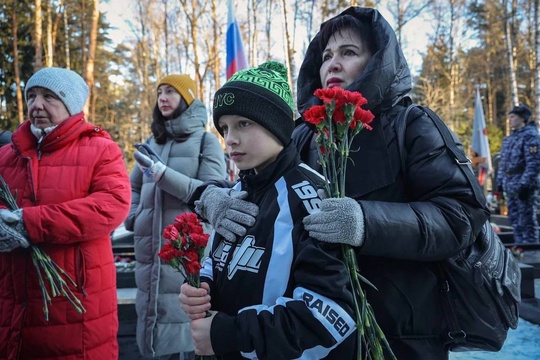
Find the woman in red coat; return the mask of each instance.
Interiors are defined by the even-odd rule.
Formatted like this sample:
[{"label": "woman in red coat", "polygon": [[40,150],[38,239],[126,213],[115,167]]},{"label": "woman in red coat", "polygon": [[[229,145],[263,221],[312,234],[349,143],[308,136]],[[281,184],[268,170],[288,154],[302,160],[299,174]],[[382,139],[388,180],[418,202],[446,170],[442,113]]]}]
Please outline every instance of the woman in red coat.
[{"label": "woman in red coat", "polygon": [[[70,70],[59,68],[42,68],[26,82],[25,95],[29,118],[13,133],[12,144],[0,148],[0,173],[13,193],[17,194],[18,211],[0,210],[0,359],[100,359],[118,359],[117,332],[118,328],[116,282],[116,273],[109,234],[125,220],[129,209],[131,192],[129,180],[120,149],[107,132],[86,122],[82,111],[88,96],[88,86],[78,74]],[[42,295],[38,275],[32,261],[28,242],[33,246],[38,246],[74,280],[76,285],[68,284],[69,288],[81,302],[85,310],[81,315],[64,296],[52,297],[47,321],[44,315]]]}]

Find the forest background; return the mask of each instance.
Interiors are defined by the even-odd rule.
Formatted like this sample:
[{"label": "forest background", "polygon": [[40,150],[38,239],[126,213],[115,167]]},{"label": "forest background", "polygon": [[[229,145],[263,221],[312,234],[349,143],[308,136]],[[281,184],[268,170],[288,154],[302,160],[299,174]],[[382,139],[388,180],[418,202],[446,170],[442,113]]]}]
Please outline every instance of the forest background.
[{"label": "forest background", "polygon": [[[55,66],[71,68],[83,75],[92,91],[85,110],[88,120],[108,130],[123,150],[128,170],[133,166],[133,143],[144,141],[150,134],[151,114],[156,101],[156,83],[163,76],[173,73],[188,73],[196,81],[199,98],[207,105],[209,117],[214,93],[225,81],[227,0],[126,0],[123,4],[132,15],[126,30],[129,34],[121,42],[111,41],[111,31],[120,24],[111,24],[106,14],[100,11],[100,0],[2,0],[0,4],[0,128],[14,130],[27,117],[23,94],[25,81],[36,71],[45,66]],[[434,109],[458,135],[469,152],[473,125],[475,88],[480,88],[492,155],[499,151],[503,137],[508,134],[507,113],[512,106],[521,103],[529,105],[536,120],[540,119],[540,78],[539,73],[540,39],[539,0],[395,0],[373,1],[311,0],[236,0],[236,13],[249,65],[255,66],[270,59],[288,64],[293,91],[305,49],[323,21],[354,5],[379,8],[396,31],[407,58],[418,57],[413,68],[413,100]],[[424,49],[409,51],[419,40],[418,23],[430,26]],[[209,120],[209,131],[216,131]]]}]

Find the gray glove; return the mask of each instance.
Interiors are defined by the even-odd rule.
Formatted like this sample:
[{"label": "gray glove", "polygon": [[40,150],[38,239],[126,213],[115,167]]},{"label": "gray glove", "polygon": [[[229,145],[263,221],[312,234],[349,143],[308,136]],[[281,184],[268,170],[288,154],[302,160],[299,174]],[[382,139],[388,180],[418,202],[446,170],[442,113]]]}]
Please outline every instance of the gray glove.
[{"label": "gray glove", "polygon": [[26,239],[27,233],[22,220],[22,209],[11,211],[4,209],[0,210],[0,252],[9,252],[18,247],[27,248],[31,243]]},{"label": "gray glove", "polygon": [[26,238],[27,233],[23,223],[23,209],[18,209],[13,211],[5,209],[0,209],[0,219],[7,223],[17,231],[21,232]]},{"label": "gray glove", "polygon": [[159,160],[155,161],[151,159],[151,158],[140,151],[135,151],[134,156],[138,166],[144,174],[152,179],[153,181],[158,182],[161,178],[167,167]]},{"label": "gray glove", "polygon": [[246,191],[238,191],[227,188],[220,188],[214,185],[209,185],[203,192],[199,200],[195,201],[195,211],[212,225],[216,232],[223,236],[227,240],[231,242],[236,242],[236,235],[240,236],[244,236],[247,231],[246,227],[252,226],[255,222],[259,209],[257,205],[244,200],[248,195]]},{"label": "gray glove", "polygon": [[328,198],[321,201],[320,211],[306,216],[303,221],[305,229],[311,237],[324,242],[347,244],[353,246],[361,246],[364,241],[364,216],[361,206],[352,198],[344,197],[346,198]]}]

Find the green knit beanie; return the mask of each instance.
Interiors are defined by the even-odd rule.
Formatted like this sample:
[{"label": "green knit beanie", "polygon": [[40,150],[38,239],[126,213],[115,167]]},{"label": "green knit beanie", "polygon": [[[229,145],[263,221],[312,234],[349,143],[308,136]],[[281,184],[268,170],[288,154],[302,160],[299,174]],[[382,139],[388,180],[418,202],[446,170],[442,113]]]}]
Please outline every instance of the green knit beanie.
[{"label": "green knit beanie", "polygon": [[213,109],[213,118],[216,129],[223,135],[222,131],[219,125],[219,118],[224,115],[235,115],[242,116],[255,122],[264,127],[277,137],[280,142],[285,146],[290,142],[292,133],[294,129],[292,92],[288,83],[287,69],[283,64],[273,61],[268,61],[256,67],[238,71],[215,93]]}]

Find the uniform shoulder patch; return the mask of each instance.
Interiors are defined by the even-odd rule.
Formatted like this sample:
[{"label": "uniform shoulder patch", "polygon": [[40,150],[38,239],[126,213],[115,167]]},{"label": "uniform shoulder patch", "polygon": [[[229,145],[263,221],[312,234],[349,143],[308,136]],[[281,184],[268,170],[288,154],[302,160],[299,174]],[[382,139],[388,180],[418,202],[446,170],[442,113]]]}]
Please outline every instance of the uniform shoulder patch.
[{"label": "uniform shoulder patch", "polygon": [[533,145],[529,147],[529,150],[530,154],[537,154],[538,150],[538,146],[534,145]]}]

